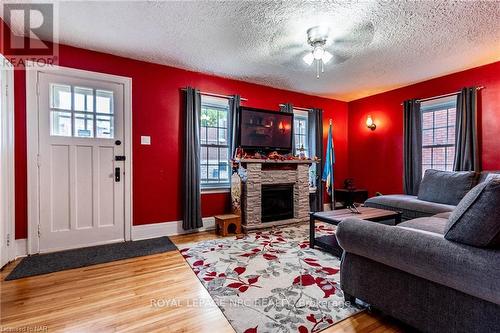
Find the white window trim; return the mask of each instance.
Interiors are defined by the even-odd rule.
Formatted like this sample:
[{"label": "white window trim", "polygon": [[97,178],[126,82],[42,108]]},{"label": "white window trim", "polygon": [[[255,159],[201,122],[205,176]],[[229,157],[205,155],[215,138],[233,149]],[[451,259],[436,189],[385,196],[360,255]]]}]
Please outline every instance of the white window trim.
[{"label": "white window trim", "polygon": [[0,115],[1,136],[0,145],[1,152],[0,159],[1,166],[0,185],[1,183],[0,219],[3,224],[2,242],[1,240],[2,247],[1,251],[5,251],[5,260],[4,264],[16,258],[15,225],[15,181],[14,132],[14,69],[4,56],[0,54],[1,70],[1,93],[3,96],[2,101],[4,104],[1,108],[2,111]]},{"label": "white window trim", "polygon": [[[422,118],[424,113],[429,112],[433,112],[441,110],[447,110],[452,103],[455,103],[455,109],[456,107],[456,97],[454,94],[453,96],[445,97],[433,100],[422,102],[421,108]],[[449,144],[441,145],[437,145],[433,144],[424,146],[422,143],[422,155],[424,148],[438,148],[441,146],[446,149],[454,145]],[[421,166],[423,170],[424,165],[423,160]],[[422,137],[424,132],[423,125],[422,127]],[[454,144],[456,150],[456,141]],[[431,168],[434,168],[434,165],[431,165]],[[455,131],[457,130],[455,125]],[[449,165],[448,163],[444,166]],[[454,158],[452,156],[452,161]],[[423,178],[424,171],[422,175]],[[433,158],[433,156],[430,157]]]},{"label": "white window trim", "polygon": [[124,238],[126,242],[132,239],[132,224],[133,208],[132,185],[133,180],[132,159],[132,78],[59,66],[48,66],[41,69],[34,69],[38,67],[33,63],[29,63],[25,68],[34,68],[30,70],[26,70],[26,117],[27,139],[28,207],[28,236],[27,240],[28,254],[34,254],[39,252],[39,239],[38,235],[39,215],[39,196],[38,159],[38,142],[39,138],[38,127],[38,112],[31,112],[38,109],[37,100],[38,88],[37,84],[39,73],[43,72],[61,75],[74,76],[92,80],[107,81],[124,85],[124,134],[126,139],[124,145],[124,151],[127,158],[125,161],[125,168],[126,172],[124,178],[125,182],[124,203],[125,209],[124,220],[125,226]]},{"label": "white window trim", "polygon": [[[228,174],[229,178],[227,183],[201,183],[201,176],[200,179],[200,188],[202,194],[206,194],[225,193],[230,192],[231,184],[231,172],[232,174],[231,158],[229,158],[228,163]],[[230,111],[228,107],[227,113],[228,112],[228,119],[227,125],[228,135],[227,140],[228,138],[228,156],[230,156],[231,152],[230,150],[231,140],[229,136],[230,134],[230,120],[229,113]],[[203,98],[206,98],[210,100],[217,101],[225,101],[229,104],[228,98],[208,96],[202,94],[201,97],[203,105]],[[202,146],[200,138],[200,149]],[[200,160],[200,169],[201,167],[201,158]]]},{"label": "white window trim", "polygon": [[[310,157],[311,153],[311,147],[309,147],[309,140],[310,142],[309,133],[309,125],[310,127],[309,120],[309,116],[308,111],[303,110],[299,109],[293,109],[293,113],[301,118],[305,118],[306,120],[307,125],[305,137],[307,156]],[[293,139],[295,144],[295,136],[297,135],[294,129],[294,134]],[[296,146],[295,145],[295,149],[298,150],[301,148]],[[297,153],[294,150],[293,154]]]},{"label": "white window trim", "polygon": [[202,188],[201,190],[201,194],[209,194],[226,193],[231,193],[230,184],[229,187],[211,188]]}]

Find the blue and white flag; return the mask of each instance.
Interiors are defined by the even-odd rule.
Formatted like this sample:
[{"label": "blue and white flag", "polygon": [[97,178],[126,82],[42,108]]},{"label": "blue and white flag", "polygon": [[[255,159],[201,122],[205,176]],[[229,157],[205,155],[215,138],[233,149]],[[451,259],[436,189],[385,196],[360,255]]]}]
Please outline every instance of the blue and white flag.
[{"label": "blue and white flag", "polygon": [[332,130],[332,124],[330,120],[330,123],[327,142],[326,160],[322,176],[322,180],[326,182],[326,187],[327,193],[332,197],[332,204],[334,201],[333,197],[334,177],[334,172],[335,156],[333,139]]}]

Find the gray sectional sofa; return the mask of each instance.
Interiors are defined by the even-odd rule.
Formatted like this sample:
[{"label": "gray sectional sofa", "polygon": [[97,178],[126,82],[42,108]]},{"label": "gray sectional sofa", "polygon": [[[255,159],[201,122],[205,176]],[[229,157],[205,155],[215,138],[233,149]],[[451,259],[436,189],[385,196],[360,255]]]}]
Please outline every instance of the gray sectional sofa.
[{"label": "gray sectional sofa", "polygon": [[[429,206],[416,197],[394,196],[383,202],[384,207],[407,209],[408,217],[418,215],[433,215],[409,220],[393,226],[351,218],[339,223],[336,234],[339,244],[344,250],[341,266],[341,286],[347,300],[359,299],[423,332],[500,332],[500,178],[492,182],[488,181],[478,185],[463,198],[453,212],[455,205],[445,206],[441,203]],[[482,183],[487,176],[476,177],[475,182]],[[465,241],[449,240],[458,234]],[[479,241],[483,242],[475,246],[469,245]],[[441,209],[446,211],[435,215]],[[487,238],[485,243],[484,236],[490,234]],[[424,182],[424,189],[429,187]]]},{"label": "gray sectional sofa", "polygon": [[430,183],[435,182],[436,170],[427,170],[421,188],[424,188],[426,193],[419,193],[418,196],[399,194],[378,196],[370,198],[365,202],[365,206],[370,207],[402,212],[402,221],[423,217],[427,217],[442,213],[452,212],[462,197],[472,188],[480,182],[484,181],[489,173],[500,173],[500,171],[485,171],[478,174],[467,172],[452,172],[446,181],[449,186],[435,186],[425,187],[425,181]]}]

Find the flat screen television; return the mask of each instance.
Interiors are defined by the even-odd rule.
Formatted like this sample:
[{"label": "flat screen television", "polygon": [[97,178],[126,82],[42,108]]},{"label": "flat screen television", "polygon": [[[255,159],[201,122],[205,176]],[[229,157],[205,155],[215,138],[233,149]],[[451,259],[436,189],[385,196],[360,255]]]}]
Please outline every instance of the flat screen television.
[{"label": "flat screen television", "polygon": [[293,128],[293,114],[245,107],[240,107],[240,145],[244,150],[265,151],[278,151],[282,153],[286,153],[291,152],[292,148]]}]

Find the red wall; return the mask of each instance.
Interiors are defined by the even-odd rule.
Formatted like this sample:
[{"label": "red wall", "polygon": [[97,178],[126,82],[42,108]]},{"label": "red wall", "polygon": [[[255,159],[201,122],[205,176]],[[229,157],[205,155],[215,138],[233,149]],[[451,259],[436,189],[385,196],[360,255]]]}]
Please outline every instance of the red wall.
[{"label": "red wall", "polygon": [[[180,88],[190,86],[206,91],[222,94],[239,94],[249,100],[242,105],[277,110],[280,103],[290,102],[297,106],[322,108],[324,112],[324,132],[327,136],[328,119],[333,118],[335,129],[335,141],[337,162],[336,173],[339,183],[347,174],[347,103],[243,82],[174,68],[61,45],[59,49],[59,64],[63,66],[130,77],[133,79],[132,95],[133,131],[133,224],[137,225],[178,220],[182,218],[181,204],[182,150],[181,97]],[[25,238],[27,234],[26,126],[25,81],[25,74],[22,69],[15,72],[15,119],[16,199],[16,238]],[[202,208],[203,216],[210,216],[226,212],[229,207],[229,194],[202,195]],[[152,146],[140,145],[140,135],[151,135]]]},{"label": "red wall", "polygon": [[[403,112],[401,104],[406,99],[431,97],[456,91],[466,86],[484,86],[485,88],[479,92],[478,103],[480,138],[480,144],[483,170],[500,170],[500,61],[491,64],[452,74],[357,100],[348,103],[349,113],[349,129],[348,133],[349,151],[349,176],[355,178],[357,186],[367,188],[372,196],[377,191],[387,194],[392,193],[402,193],[403,157]],[[370,114],[377,126],[376,130],[372,131],[365,126],[367,114]]]}]

